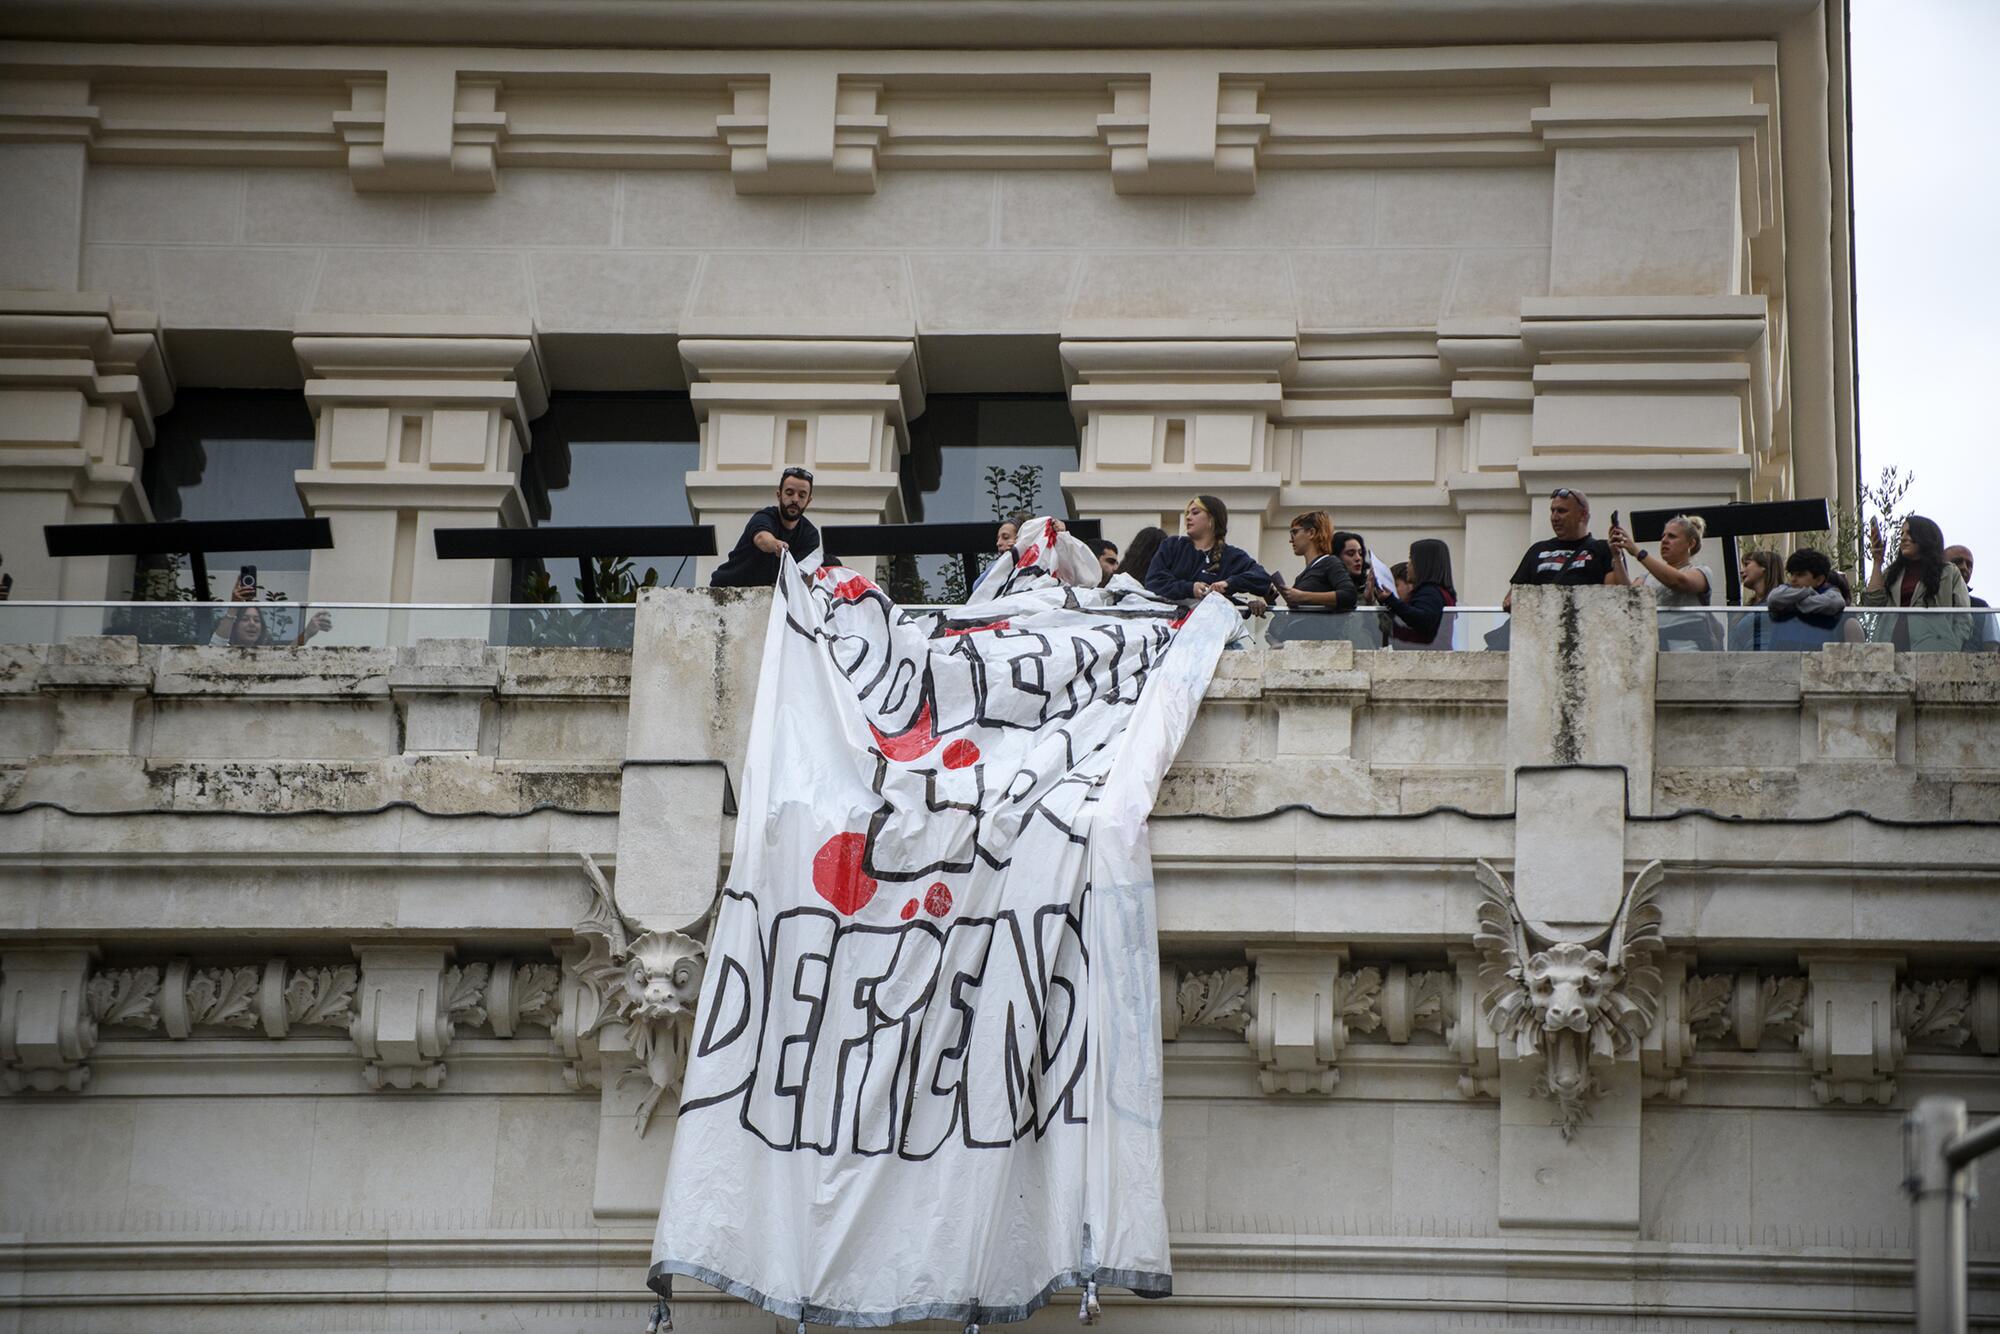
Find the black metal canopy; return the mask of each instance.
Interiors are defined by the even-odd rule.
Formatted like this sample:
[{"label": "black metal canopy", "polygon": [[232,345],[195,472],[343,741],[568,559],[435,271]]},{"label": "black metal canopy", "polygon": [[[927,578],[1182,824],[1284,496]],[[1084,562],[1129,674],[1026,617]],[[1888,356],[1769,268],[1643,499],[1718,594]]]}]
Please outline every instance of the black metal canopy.
[{"label": "black metal canopy", "polygon": [[595,601],[589,561],[594,558],[635,556],[711,556],[717,553],[716,536],[713,525],[611,525],[607,526],[545,526],[530,528],[442,528],[435,530],[435,548],[438,559],[532,559],[573,558],[578,560],[584,600]]},{"label": "black metal canopy", "polygon": [[1629,527],[1635,541],[1657,541],[1662,534],[1666,522],[1682,514],[1699,515],[1704,522],[1706,538],[1721,538],[1723,545],[1727,603],[1734,604],[1740,601],[1738,538],[1763,534],[1814,532],[1831,529],[1828,503],[1824,498],[1705,506],[1696,505],[1632,512]]},{"label": "black metal canopy", "polygon": [[328,518],[180,521],[173,522],[46,525],[44,531],[48,554],[54,558],[105,555],[188,555],[194,590],[202,602],[210,600],[206,556],[211,553],[332,549],[334,544]]}]

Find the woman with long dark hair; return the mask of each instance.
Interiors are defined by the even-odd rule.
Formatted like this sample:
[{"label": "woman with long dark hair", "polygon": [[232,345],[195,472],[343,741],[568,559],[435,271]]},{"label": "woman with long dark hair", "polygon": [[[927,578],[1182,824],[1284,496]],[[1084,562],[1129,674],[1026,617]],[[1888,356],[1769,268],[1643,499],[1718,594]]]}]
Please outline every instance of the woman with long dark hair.
[{"label": "woman with long dark hair", "polygon": [[1288,584],[1274,571],[1271,581],[1278,595],[1291,609],[1326,610],[1337,613],[1352,611],[1359,601],[1359,591],[1345,565],[1334,556],[1333,530],[1330,517],[1325,511],[1310,511],[1296,516],[1288,527],[1292,552],[1307,562],[1295,581]]},{"label": "woman with long dark hair", "polygon": [[[1961,574],[1944,556],[1945,541],[1940,526],[1926,517],[1912,514],[1903,522],[1896,559],[1884,568],[1885,543],[1879,524],[1871,519],[1868,534],[1872,571],[1861,600],[1865,606],[1914,609],[1931,608],[1970,608],[1970,596]],[[1962,651],[1967,629],[1959,616],[1890,616],[1886,633],[1880,625],[1872,638],[1894,642],[1897,647],[1915,651]]]},{"label": "woman with long dark hair", "polygon": [[1376,584],[1371,578],[1371,560],[1364,537],[1356,532],[1340,530],[1332,533],[1332,553],[1349,575],[1357,590],[1360,603],[1372,605],[1376,600],[1371,590]]},{"label": "woman with long dark hair", "polygon": [[1147,590],[1168,601],[1184,602],[1213,594],[1267,601],[1272,592],[1269,574],[1244,550],[1227,543],[1228,515],[1226,504],[1215,495],[1201,494],[1189,499],[1182,515],[1186,536],[1165,538],[1146,573]]},{"label": "woman with long dark hair", "polygon": [[1391,649],[1450,649],[1451,641],[1449,609],[1457,603],[1448,546],[1439,539],[1419,539],[1410,545],[1408,581],[1411,590],[1407,600],[1393,590],[1374,586],[1374,596],[1391,617]]},{"label": "woman with long dark hair", "polygon": [[1160,544],[1168,536],[1161,527],[1149,526],[1139,530],[1125,548],[1119,564],[1119,573],[1130,576],[1143,585],[1146,581],[1150,566]]}]

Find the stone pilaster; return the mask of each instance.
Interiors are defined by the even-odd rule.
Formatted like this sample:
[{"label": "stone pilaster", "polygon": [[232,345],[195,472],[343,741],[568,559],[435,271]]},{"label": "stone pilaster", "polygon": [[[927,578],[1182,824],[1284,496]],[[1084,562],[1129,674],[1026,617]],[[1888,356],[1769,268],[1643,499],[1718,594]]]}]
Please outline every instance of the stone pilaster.
[{"label": "stone pilaster", "polygon": [[519,478],[530,441],[527,423],[546,409],[546,389],[535,340],[525,321],[435,322],[421,326],[380,319],[368,325],[328,324],[301,329],[293,344],[308,376],[305,394],[318,422],[313,465],[296,476],[308,513],[330,519],[336,546],[313,554],[309,588],[315,600],[482,603],[505,599],[510,576],[506,561],[439,561],[433,535],[440,527],[515,527],[530,522]]},{"label": "stone pilaster", "polygon": [[1082,424],[1079,469],[1061,475],[1061,484],[1078,516],[1100,518],[1105,536],[1123,547],[1140,528],[1155,524],[1177,534],[1180,513],[1190,496],[1203,492],[1220,497],[1230,509],[1229,542],[1257,554],[1280,493],[1281,473],[1274,463],[1274,419],[1281,411],[1284,380],[1297,362],[1296,331],[1282,324],[1214,332],[1183,330],[1168,334],[1093,326],[1067,328],[1059,348],[1071,386],[1071,404]]},{"label": "stone pilaster", "polygon": [[163,356],[156,319],[149,314],[116,310],[104,296],[0,292],[0,532],[7,535],[0,550],[15,600],[120,598],[130,594],[131,557],[74,557],[58,561],[48,557],[42,528],[54,524],[144,521],[152,517],[140,480],[144,450],[153,442],[153,418],[172,406],[172,385]]},{"label": "stone pilaster", "polygon": [[[801,465],[816,474],[810,518],[818,525],[904,522],[899,473],[910,446],[908,423],[924,409],[913,335],[882,337],[814,337],[704,336],[697,330],[680,342],[694,410],[701,423],[701,464],[685,481],[696,521],[715,525],[720,555],[726,555],[751,513],[772,503],[782,468]],[[721,557],[698,561],[697,580],[706,580]],[[873,559],[848,562],[866,570]]]}]

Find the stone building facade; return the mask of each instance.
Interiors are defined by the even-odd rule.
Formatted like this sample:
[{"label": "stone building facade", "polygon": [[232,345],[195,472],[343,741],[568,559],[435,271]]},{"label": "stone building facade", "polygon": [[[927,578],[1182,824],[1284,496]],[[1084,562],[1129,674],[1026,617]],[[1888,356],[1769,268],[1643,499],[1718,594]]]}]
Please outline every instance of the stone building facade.
[{"label": "stone building facade", "polygon": [[[1074,432],[1059,492],[1119,541],[1204,490],[1231,505],[1233,539],[1276,561],[1291,512],[1325,506],[1384,550],[1444,537],[1467,604],[1494,604],[1553,484],[1588,488],[1599,509],[1855,494],[1842,7],[1838,0],[1280,4],[975,5],[779,0],[428,6],[23,0],[0,21],[0,549],[18,601],[125,597],[130,559],[46,556],[42,525],[163,518],[162,453],[193,404],[261,392],[303,422],[279,489],[335,541],[301,559],[294,599],[409,604],[507,601],[504,562],[436,558],[436,528],[525,526],[549,515],[548,420],[592,395],[666,403],[691,422],[673,501],[729,536],[791,461],[816,470],[821,521],[901,521],[936,487],[946,405],[1052,401]],[[1647,595],[1612,590],[1519,599],[1508,652],[1386,653],[1304,643],[1229,653],[1156,812],[1176,1298],[1106,1318],[1166,1330],[1895,1328],[1908,1303],[1899,1114],[1926,1091],[2000,1106],[2000,657],[1839,643],[1816,654],[1659,654]],[[632,1329],[669,1144],[672,1076],[637,1059],[657,1018],[577,973],[577,925],[607,893],[660,960],[699,963],[701,924],[726,869],[766,595],[669,590],[607,613],[630,648],[527,642],[474,616],[347,612],[305,648],[150,644],[59,608],[0,610],[0,1331]],[[1597,1064],[1573,1125],[1537,1084],[1549,1063],[1488,1021],[1479,909],[1507,895],[1540,927],[1593,935],[1639,879],[1661,908],[1659,1011],[1639,1048]],[[1992,1199],[1974,1217],[1975,1309],[2000,1314]],[[684,1329],[768,1328],[770,1317],[694,1293],[675,1312]]]}]

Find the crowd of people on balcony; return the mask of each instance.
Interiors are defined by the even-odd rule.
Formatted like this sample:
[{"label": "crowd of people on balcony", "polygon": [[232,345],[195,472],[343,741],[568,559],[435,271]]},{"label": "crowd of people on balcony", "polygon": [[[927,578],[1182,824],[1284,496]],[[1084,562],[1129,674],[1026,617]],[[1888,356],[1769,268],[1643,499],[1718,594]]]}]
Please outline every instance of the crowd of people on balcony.
[{"label": "crowd of people on balcony", "polygon": [[[1984,611],[1989,604],[1970,592],[1975,557],[1964,544],[1948,545],[1938,524],[1922,515],[1907,516],[1896,535],[1894,555],[1880,524],[1871,521],[1866,536],[1869,574],[1860,598],[1826,554],[1806,547],[1785,557],[1767,547],[1748,550],[1738,560],[1741,606],[1757,614],[1719,618],[1706,610],[1721,605],[1715,570],[1702,559],[1707,525],[1699,514],[1677,514],[1663,525],[1655,548],[1643,547],[1615,510],[1602,538],[1593,534],[1591,500],[1578,488],[1558,486],[1547,499],[1550,536],[1529,544],[1510,577],[1502,608],[1510,612],[1516,585],[1633,585],[1655,589],[1663,650],[1810,649],[1832,640],[1879,639],[1913,651],[1958,651],[2000,648],[1994,615],[1863,617],[1859,609]],[[1286,534],[1298,573],[1268,570],[1248,551],[1229,542],[1229,506],[1217,495],[1199,494],[1186,502],[1179,535],[1144,527],[1124,546],[1093,538],[1099,587],[1119,584],[1177,603],[1224,596],[1255,617],[1276,609],[1349,618],[1374,626],[1374,642],[1395,650],[1457,647],[1453,623],[1459,602],[1448,545],[1434,537],[1413,541],[1404,560],[1386,566],[1359,532],[1338,529],[1326,510],[1308,510],[1292,517]],[[806,514],[814,496],[813,472],[797,466],[783,468],[773,503],[755,512],[710,581],[717,587],[753,587],[774,584],[784,551],[803,561],[821,546],[821,534]],[[230,607],[214,620],[210,643],[238,647],[306,643],[332,626],[323,610],[290,622],[258,604],[254,571],[231,588]],[[1028,515],[1001,520],[994,537],[996,554],[1013,551]],[[1506,647],[1507,631],[1503,623],[1486,635],[1489,647]]]}]

